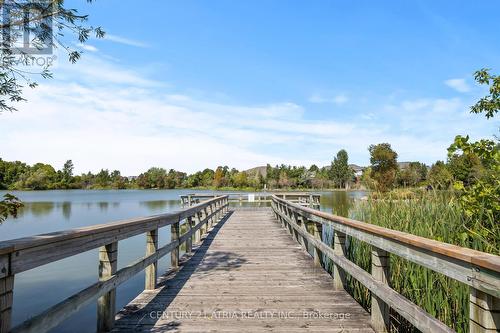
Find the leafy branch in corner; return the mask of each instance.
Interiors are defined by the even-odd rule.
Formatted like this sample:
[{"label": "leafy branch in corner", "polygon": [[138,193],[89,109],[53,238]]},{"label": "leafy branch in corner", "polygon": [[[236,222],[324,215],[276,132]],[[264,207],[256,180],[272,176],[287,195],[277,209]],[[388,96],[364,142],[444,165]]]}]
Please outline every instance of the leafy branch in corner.
[{"label": "leafy branch in corner", "polygon": [[13,216],[14,218],[17,217],[18,210],[23,207],[23,204],[18,198],[11,194],[5,194],[0,202],[0,223],[7,219],[8,216]]},{"label": "leafy branch in corner", "polygon": [[[0,51],[1,56],[0,67],[0,113],[4,111],[16,111],[15,103],[26,100],[22,95],[25,85],[34,89],[37,85],[36,78],[46,79],[51,78],[50,64],[46,64],[37,72],[26,70],[36,59],[33,53],[15,45],[27,35],[34,37],[29,41],[34,50],[42,50],[46,48],[61,48],[66,52],[71,63],[77,62],[82,52],[71,47],[63,39],[67,33],[77,39],[79,43],[84,44],[93,35],[97,38],[103,38],[105,34],[101,27],[87,26],[88,16],[79,14],[76,9],[65,8],[63,0],[26,0],[22,1],[6,0],[0,0],[0,12],[9,14],[2,16],[9,18],[0,23],[1,36]],[[85,0],[90,4],[94,0]]]}]

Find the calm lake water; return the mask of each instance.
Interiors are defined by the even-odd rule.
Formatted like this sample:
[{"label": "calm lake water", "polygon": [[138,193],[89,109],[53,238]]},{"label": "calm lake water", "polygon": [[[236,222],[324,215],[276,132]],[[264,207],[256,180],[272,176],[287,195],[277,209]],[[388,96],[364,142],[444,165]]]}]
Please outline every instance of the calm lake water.
[{"label": "calm lake water", "polygon": [[[9,219],[0,225],[0,241],[56,231],[87,226],[136,217],[175,211],[181,209],[179,195],[190,193],[215,193],[211,191],[175,190],[107,190],[103,191],[81,190],[69,190],[65,191],[11,191],[26,204],[17,219]],[[15,276],[13,326],[43,311],[95,282],[98,277],[98,253],[96,249],[19,274]],[[364,196],[365,192],[354,191],[350,192],[337,191],[333,192],[321,192],[321,210],[346,217],[355,199]],[[96,307],[95,301],[51,332],[95,332],[96,322]],[[119,269],[142,257],[145,251],[145,235],[139,235],[119,242],[118,265]],[[142,291],[144,286],[144,273],[140,273],[117,288],[117,309],[121,308]],[[170,231],[168,227],[160,229],[159,238],[160,247],[170,241]],[[170,267],[170,256],[166,255],[159,263],[159,275]]]}]

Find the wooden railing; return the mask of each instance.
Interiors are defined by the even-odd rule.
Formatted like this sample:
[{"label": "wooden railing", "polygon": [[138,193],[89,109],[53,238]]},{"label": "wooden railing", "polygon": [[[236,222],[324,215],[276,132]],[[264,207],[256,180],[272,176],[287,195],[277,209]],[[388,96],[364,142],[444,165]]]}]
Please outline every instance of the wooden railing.
[{"label": "wooden railing", "polygon": [[[116,310],[115,305],[116,287],[143,270],[145,270],[145,289],[155,289],[157,278],[157,260],[171,252],[171,264],[174,269],[179,265],[179,251],[181,244],[186,243],[186,252],[191,252],[193,241],[198,242],[209,227],[223,217],[228,208],[228,196],[219,196],[177,212],[99,225],[0,242],[0,333],[15,332],[31,332],[36,333],[45,332],[56,326],[83,307],[98,298],[97,332],[107,332],[113,327]],[[55,261],[91,250],[99,247],[99,259],[98,263],[99,281],[12,329],[11,322],[15,274],[20,273]],[[143,233],[146,233],[146,256],[117,271],[118,241]],[[158,248],[158,236],[159,228],[171,226],[171,242],[162,247]],[[180,234],[180,224],[187,224],[186,233]]]},{"label": "wooden railing", "polygon": [[[372,293],[371,318],[373,328],[378,332],[385,332],[389,330],[389,309],[391,308],[422,332],[453,332],[453,330],[390,287],[390,275],[389,258],[391,254],[398,256],[470,286],[470,318],[469,322],[470,332],[500,332],[500,257],[405,233],[325,213],[273,196],[272,205],[276,217],[282,224],[306,250],[310,243],[314,249],[314,261],[320,267],[323,254],[333,261],[333,283],[336,290],[344,290],[346,283],[346,274],[357,280]],[[371,274],[358,266],[346,258],[346,236],[351,236],[372,246],[372,259]],[[322,228],[328,224],[334,231],[333,247],[322,241]],[[311,224],[308,231],[307,224]]]}]

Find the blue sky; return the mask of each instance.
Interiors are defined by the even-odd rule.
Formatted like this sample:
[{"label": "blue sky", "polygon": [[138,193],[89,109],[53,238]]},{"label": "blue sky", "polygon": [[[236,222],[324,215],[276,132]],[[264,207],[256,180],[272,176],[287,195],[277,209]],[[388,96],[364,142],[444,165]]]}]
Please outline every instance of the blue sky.
[{"label": "blue sky", "polygon": [[42,82],[40,87],[26,92],[28,102],[21,104],[17,113],[0,115],[0,139],[9,144],[2,148],[2,159],[33,162],[44,161],[60,167],[66,159],[73,159],[78,172],[105,168],[122,170],[127,175],[138,174],[152,165],[189,171],[225,164],[243,169],[267,163],[312,164],[327,165],[339,149],[347,149],[352,163],[369,164],[368,144],[389,141],[399,154],[399,161],[418,160],[429,164],[446,158],[446,150],[456,134],[470,134],[474,139],[498,134],[499,121],[469,114],[468,108],[486,91],[473,83],[472,73],[483,66],[500,73],[500,35],[498,25],[499,1],[359,1],[355,2],[325,1],[154,1],[102,0],[89,4],[74,0],[67,3],[90,15],[90,24],[101,25],[108,34],[104,40],[90,40],[85,46],[73,45],[84,50],[83,58],[75,65],[68,64],[59,50],[53,80]]}]

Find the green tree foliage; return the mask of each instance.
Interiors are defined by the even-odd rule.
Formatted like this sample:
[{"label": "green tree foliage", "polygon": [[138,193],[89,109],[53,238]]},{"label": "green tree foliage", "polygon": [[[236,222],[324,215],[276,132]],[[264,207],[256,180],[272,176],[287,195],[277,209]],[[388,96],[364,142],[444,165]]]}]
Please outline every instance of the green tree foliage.
[{"label": "green tree foliage", "polygon": [[489,85],[489,95],[486,96],[480,99],[475,105],[471,107],[471,112],[477,114],[484,113],[487,118],[492,118],[499,111],[500,107],[500,76],[491,75],[489,72],[489,69],[482,69],[475,72],[474,77],[477,82],[482,85]]},{"label": "green tree foliage", "polygon": [[418,162],[410,162],[408,166],[398,172],[397,179],[399,185],[405,187],[413,187],[417,186],[427,179],[427,167],[425,164]]},{"label": "green tree foliage", "polygon": [[449,189],[453,181],[452,175],[445,163],[442,161],[438,161],[434,164],[433,164],[428,174],[428,181],[431,186],[435,189],[445,190]]},{"label": "green tree foliage", "polygon": [[475,156],[479,161],[482,171],[474,175],[474,181],[469,180],[466,182],[456,177],[454,187],[460,192],[460,201],[464,210],[465,214],[468,218],[467,228],[469,232],[481,237],[487,242],[491,244],[497,244],[500,233],[500,225],[498,221],[500,217],[500,144],[498,138],[496,141],[485,139],[474,142],[470,142],[468,136],[457,136],[454,142],[448,149],[450,155],[455,156]]},{"label": "green tree foliage", "polygon": [[215,170],[213,181],[213,186],[217,188],[218,188],[222,187],[226,185],[225,170],[226,172],[227,168],[228,167],[224,168],[220,166]]},{"label": "green tree foliage", "polygon": [[[459,136],[455,137],[454,143],[448,149],[449,168],[454,178],[454,188],[459,191],[460,201],[466,218],[465,226],[471,239],[479,237],[490,247],[500,251],[500,226],[498,222],[500,215],[500,139],[484,139],[471,143],[469,136]],[[484,114],[486,118],[492,118],[497,114],[500,107],[500,77],[491,75],[487,69],[482,69],[474,74],[476,81],[480,84],[489,85],[489,95],[479,100],[471,109],[471,113]]]},{"label": "green tree foliage", "polygon": [[[479,157],[475,152],[471,151],[464,153],[457,153],[458,149],[453,149],[449,151],[448,158],[448,168],[453,176],[454,180],[462,183],[467,186],[474,184],[481,176],[484,170]],[[456,139],[460,137],[459,135]]]},{"label": "green tree foliage", "polygon": [[397,158],[397,153],[392,149],[390,144],[386,143],[380,143],[382,144],[372,145],[369,146],[371,169],[371,176],[375,181],[375,186],[378,191],[385,192],[389,190],[394,186],[398,169]]},{"label": "green tree foliage", "polygon": [[11,216],[16,217],[19,209],[23,207],[23,205],[21,201],[16,197],[10,194],[5,194],[0,202],[0,223],[1,223],[7,219],[7,217]]},{"label": "green tree foliage", "polygon": [[343,188],[347,187],[347,183],[352,179],[354,175],[353,170],[349,167],[348,160],[348,154],[346,150],[343,149],[338,152],[336,156],[332,162],[330,171],[331,177],[336,187]]},{"label": "green tree foliage", "polygon": [[160,189],[165,187],[166,180],[167,176],[167,172],[164,168],[153,167],[144,173],[143,173],[138,176],[137,183],[139,187],[149,189],[158,188]]}]

